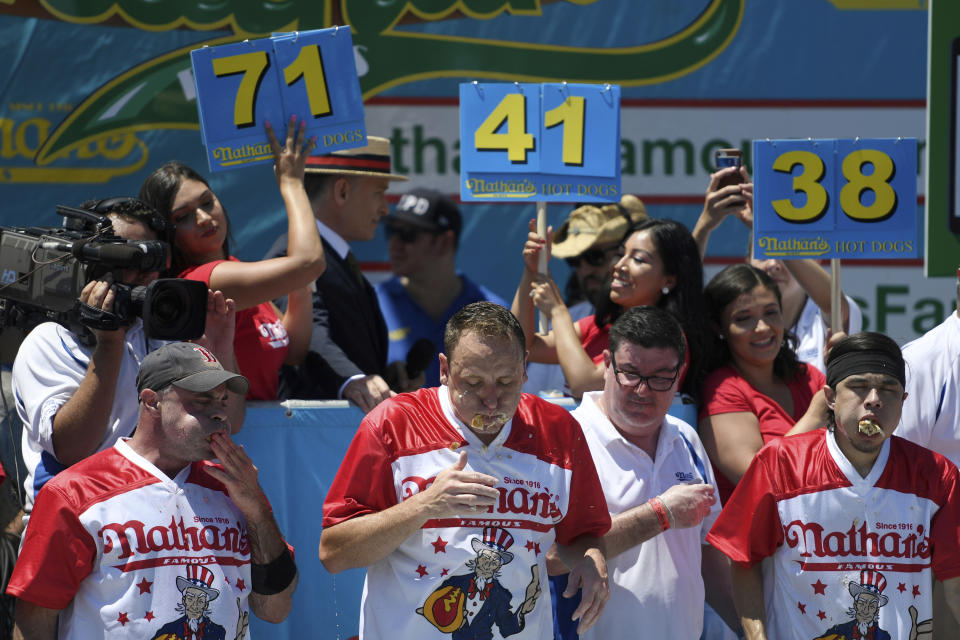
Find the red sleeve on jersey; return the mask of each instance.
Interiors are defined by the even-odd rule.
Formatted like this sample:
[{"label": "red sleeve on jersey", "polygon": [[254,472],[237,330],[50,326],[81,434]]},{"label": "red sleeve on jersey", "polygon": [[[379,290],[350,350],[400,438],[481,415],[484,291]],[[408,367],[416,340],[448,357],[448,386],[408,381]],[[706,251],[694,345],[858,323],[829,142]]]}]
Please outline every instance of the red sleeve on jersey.
[{"label": "red sleeve on jersey", "polygon": [[180,273],[178,277],[191,280],[203,282],[209,286],[210,279],[213,269],[226,260],[216,260],[197,266],[193,266],[186,269]]},{"label": "red sleeve on jersey", "polygon": [[381,429],[368,417],[362,421],[340,466],[324,502],[322,527],[326,528],[355,517],[385,510],[397,503],[392,470],[393,457],[380,438]]},{"label": "red sleeve on jersey", "polygon": [[708,375],[703,385],[702,404],[699,414],[699,419],[718,414],[746,412],[751,413],[755,411],[748,398],[738,384],[740,377],[730,366],[724,366]]},{"label": "red sleeve on jersey", "polygon": [[960,576],[960,472],[954,464],[941,455],[918,445],[895,436],[891,440],[891,460],[897,453],[899,459],[906,460],[907,464],[889,466],[878,481],[877,486],[895,486],[899,483],[908,483],[913,493],[936,503],[939,507],[931,520],[929,536],[931,543],[931,565],[938,580],[943,581]]},{"label": "red sleeve on jersey", "polygon": [[768,460],[774,457],[776,445],[769,445],[762,449],[753,460],[707,536],[706,541],[722,552],[738,565],[748,568],[766,557],[771,556],[783,540],[783,528],[779,515],[774,481],[768,467]]},{"label": "red sleeve on jersey", "polygon": [[955,466],[943,459],[944,464],[950,467],[941,485],[945,494],[945,500],[934,516],[931,524],[932,566],[937,580],[943,581],[960,576],[960,474]]},{"label": "red sleeve on jersey", "polygon": [[38,494],[26,531],[21,553],[16,563],[7,589],[7,593],[42,607],[59,610],[65,608],[73,599],[82,581],[90,574],[95,561],[97,550],[95,542],[80,522],[74,508],[56,486],[48,485]]},{"label": "red sleeve on jersey", "polygon": [[[601,485],[586,440],[578,423],[567,414],[571,433],[569,437],[569,455],[571,463],[572,475],[567,515],[555,526],[556,542],[562,545],[570,544],[577,538],[585,535],[599,537],[607,533],[611,526],[611,519]],[[554,423],[557,428],[561,425]]]}]

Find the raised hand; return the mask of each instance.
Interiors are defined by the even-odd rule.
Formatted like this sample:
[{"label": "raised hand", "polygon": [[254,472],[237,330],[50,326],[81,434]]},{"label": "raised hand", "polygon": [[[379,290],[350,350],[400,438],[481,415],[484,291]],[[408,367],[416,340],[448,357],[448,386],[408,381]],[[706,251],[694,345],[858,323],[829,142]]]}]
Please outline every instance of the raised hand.
[{"label": "raised hand", "polygon": [[274,168],[276,177],[279,184],[288,179],[302,182],[304,178],[306,160],[315,146],[315,137],[304,142],[306,122],[302,120],[297,127],[297,119],[294,114],[290,119],[286,134],[285,144],[281,147],[270,124],[266,123],[265,128],[274,158]]},{"label": "raised hand", "polygon": [[243,514],[249,525],[261,521],[267,517],[273,517],[268,499],[258,481],[258,470],[241,445],[234,442],[229,436],[216,431],[211,438],[211,447],[223,468],[205,466],[205,472],[224,485],[230,498]]},{"label": "raised hand", "polygon": [[523,258],[525,267],[532,273],[537,273],[539,269],[538,261],[540,253],[545,250],[547,253],[547,260],[549,260],[551,249],[552,226],[547,228],[547,237],[545,238],[536,232],[536,220],[532,218],[529,222],[529,230],[528,237],[523,249]]}]

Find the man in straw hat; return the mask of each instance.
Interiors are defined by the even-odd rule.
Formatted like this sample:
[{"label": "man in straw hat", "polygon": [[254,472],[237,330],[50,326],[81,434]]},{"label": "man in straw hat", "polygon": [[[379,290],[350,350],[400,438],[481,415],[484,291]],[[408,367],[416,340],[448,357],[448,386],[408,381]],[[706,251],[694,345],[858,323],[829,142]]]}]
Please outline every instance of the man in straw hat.
[{"label": "man in straw hat", "polygon": [[[308,157],[305,169],[305,188],[314,210],[327,262],[327,268],[317,280],[314,296],[314,328],[309,352],[303,364],[294,370],[287,367],[283,375],[281,395],[301,399],[349,399],[366,412],[395,393],[384,380],[388,350],[387,329],[373,288],[361,272],[348,243],[372,240],[382,217],[390,213],[386,193],[390,182],[408,179],[391,172],[391,148],[389,139],[368,135],[367,146]],[[285,235],[277,240],[267,257],[282,254],[287,242]]]},{"label": "man in straw hat", "polygon": [[249,609],[262,619],[277,624],[289,615],[298,571],[257,478],[257,470],[241,446],[232,441],[228,393],[245,395],[250,385],[244,376],[225,370],[211,352],[196,343],[174,342],[145,355],[136,378],[140,408],[135,434],[57,474],[39,493],[26,532],[21,553],[8,587],[8,594],[18,597],[15,637],[45,639],[154,638],[163,625],[162,619],[185,601],[184,565],[204,566],[185,573],[209,604],[216,588],[217,602],[203,613],[209,623],[204,628],[245,629]]},{"label": "man in straw hat", "polygon": [[[571,270],[564,293],[572,321],[576,321],[593,314],[598,296],[608,295],[607,286],[611,277],[611,268],[624,237],[631,225],[648,218],[644,204],[635,195],[626,194],[618,202],[599,206],[588,204],[577,207],[553,234],[551,256],[565,260]],[[567,385],[560,365],[529,363],[528,368],[528,381],[523,388],[526,393],[537,393],[561,394]]]},{"label": "man in straw hat", "polygon": [[[956,466],[941,455],[893,435],[904,404],[905,365],[899,346],[884,334],[865,332],[842,338],[828,353],[825,393],[831,420],[828,428],[773,441],[758,452],[707,537],[708,542],[731,558],[735,602],[747,640],[827,638],[837,640],[926,637],[931,626],[950,619],[950,612],[934,596],[934,578],[941,583],[946,602],[955,617],[960,611],[960,475]],[[876,598],[854,604],[865,611],[879,608],[879,619],[866,636],[853,624],[849,636],[837,629],[850,618],[848,593],[855,597],[870,584]],[[860,574],[864,568],[882,569],[883,576]]]}]

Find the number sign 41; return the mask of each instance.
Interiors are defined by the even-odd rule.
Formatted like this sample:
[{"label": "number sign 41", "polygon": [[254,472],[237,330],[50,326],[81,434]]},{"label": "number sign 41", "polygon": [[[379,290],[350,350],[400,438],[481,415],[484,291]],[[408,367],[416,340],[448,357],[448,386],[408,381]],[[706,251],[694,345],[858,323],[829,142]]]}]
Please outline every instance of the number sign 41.
[{"label": "number sign 41", "polygon": [[756,257],[879,258],[908,258],[917,256],[916,169],[917,139],[856,139],[754,140],[755,206],[754,248]]},{"label": "number sign 41", "polygon": [[324,152],[364,145],[366,140],[362,98],[356,73],[352,41],[348,27],[282,34],[267,38],[198,49],[191,52],[202,136],[212,171],[273,161],[263,124],[269,120],[280,136],[290,114],[307,122],[307,136],[317,136],[317,151]]},{"label": "number sign 41", "polygon": [[620,170],[619,87],[614,85],[501,83],[463,83],[460,90],[461,126],[461,198],[465,200],[499,199],[574,202],[619,200]]}]

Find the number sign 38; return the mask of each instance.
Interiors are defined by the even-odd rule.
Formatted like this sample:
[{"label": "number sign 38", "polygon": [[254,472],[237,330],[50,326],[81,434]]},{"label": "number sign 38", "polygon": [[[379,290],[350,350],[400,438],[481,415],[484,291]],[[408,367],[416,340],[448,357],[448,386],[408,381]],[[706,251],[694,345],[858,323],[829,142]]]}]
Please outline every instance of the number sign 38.
[{"label": "number sign 38", "polygon": [[[916,139],[821,139],[817,140],[754,140],[755,198],[755,235],[780,252],[773,255],[789,255],[789,241],[811,252],[796,255],[827,257],[883,257],[896,253],[896,257],[906,257],[915,250],[892,252],[895,240],[916,238]],[[812,252],[815,243],[823,248],[823,252]]]},{"label": "number sign 38", "polygon": [[262,125],[268,120],[278,128],[291,114],[307,121],[307,135],[317,136],[317,147],[322,152],[362,145],[366,141],[362,99],[356,74],[349,27],[277,35],[273,37],[200,49],[191,52],[200,116],[201,129],[212,171],[273,160]]}]

